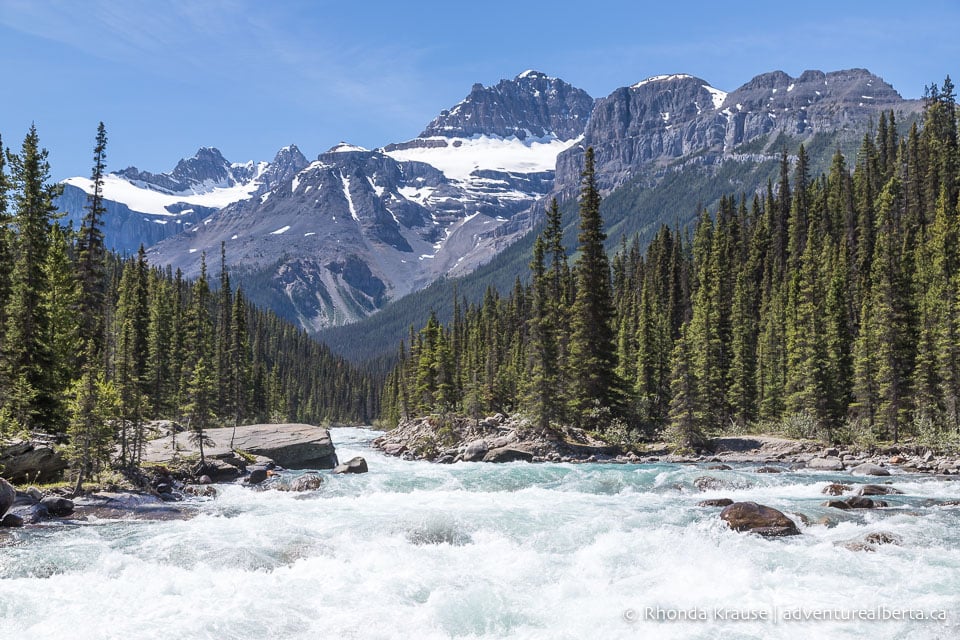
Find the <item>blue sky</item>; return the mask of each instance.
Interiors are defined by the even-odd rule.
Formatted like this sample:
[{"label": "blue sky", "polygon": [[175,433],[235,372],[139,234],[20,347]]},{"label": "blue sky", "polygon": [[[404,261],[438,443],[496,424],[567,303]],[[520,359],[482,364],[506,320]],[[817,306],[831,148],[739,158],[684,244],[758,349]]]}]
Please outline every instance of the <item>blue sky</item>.
[{"label": "blue sky", "polygon": [[531,67],[560,77],[598,97],[654,74],[691,72],[728,92],[761,72],[781,69],[794,76],[806,69],[867,68],[893,84],[906,97],[920,97],[924,86],[960,69],[949,67],[960,60],[960,4],[953,0],[908,3],[883,1],[730,2],[553,1],[414,2],[211,0],[0,0],[0,60],[3,94],[0,98],[0,133],[6,146],[17,148],[31,122],[36,122],[43,144],[50,149],[54,178],[89,174],[96,124],[103,119],[109,133],[108,160],[111,171],[131,165],[154,172],[165,171],[201,146],[216,146],[232,161],[271,159],[277,148],[293,142],[310,158],[343,140],[371,148],[412,138],[441,110],[464,98],[473,83],[493,84]]}]

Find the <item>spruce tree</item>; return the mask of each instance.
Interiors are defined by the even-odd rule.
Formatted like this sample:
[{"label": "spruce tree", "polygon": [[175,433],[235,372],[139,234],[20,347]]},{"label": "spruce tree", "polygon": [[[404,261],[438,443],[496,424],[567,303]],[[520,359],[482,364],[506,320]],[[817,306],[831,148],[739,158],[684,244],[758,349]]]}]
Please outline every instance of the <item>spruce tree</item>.
[{"label": "spruce tree", "polygon": [[576,279],[576,299],[571,310],[572,319],[571,324],[570,354],[568,368],[572,385],[569,405],[577,422],[583,423],[590,409],[609,407],[616,415],[622,405],[622,384],[616,377],[616,348],[612,324],[614,317],[611,292],[609,264],[603,243],[606,238],[600,211],[600,195],[596,183],[593,147],[586,150],[580,201],[580,213],[579,256],[575,267]]},{"label": "spruce tree", "polygon": [[96,358],[103,347],[104,317],[104,309],[106,294],[105,262],[106,256],[102,226],[102,219],[106,211],[104,201],[103,190],[106,167],[106,150],[107,138],[104,123],[100,122],[98,127],[94,152],[94,164],[91,176],[92,192],[88,197],[88,201],[77,240],[78,278],[80,285],[79,313],[80,317],[80,336],[83,341],[92,340]]}]

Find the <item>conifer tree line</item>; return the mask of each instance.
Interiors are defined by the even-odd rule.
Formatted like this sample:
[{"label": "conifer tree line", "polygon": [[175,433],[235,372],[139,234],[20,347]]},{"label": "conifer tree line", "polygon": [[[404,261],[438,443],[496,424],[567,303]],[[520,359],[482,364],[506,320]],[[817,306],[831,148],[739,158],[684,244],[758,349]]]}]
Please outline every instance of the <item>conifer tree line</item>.
[{"label": "conifer tree line", "polygon": [[643,252],[637,241],[623,243],[609,265],[605,254],[591,149],[587,150],[581,190],[579,250],[572,267],[560,241],[562,232],[556,202],[549,208],[545,228],[536,241],[527,284],[518,279],[511,294],[500,297],[492,288],[478,305],[458,301],[452,323],[444,327],[433,318],[399,346],[400,365],[388,376],[383,395],[383,414],[389,421],[429,413],[459,412],[476,416],[497,411],[524,413],[534,425],[578,424],[623,441],[662,436],[682,447],[695,447],[717,433],[767,428],[838,442],[955,437],[960,431],[960,265],[958,205],[960,167],[954,87],[948,75],[942,86],[927,87],[923,117],[907,129],[899,127],[894,112],[885,112],[865,136],[854,160],[837,151],[826,174],[810,176],[809,159],[802,144],[793,156],[782,153],[779,176],[758,193],[722,197],[715,212],[702,211],[690,229],[662,228]]},{"label": "conifer tree line", "polygon": [[105,251],[102,228],[107,135],[102,122],[97,131],[92,177],[93,187],[80,230],[61,226],[54,202],[60,188],[51,182],[47,150],[41,148],[35,126],[27,133],[19,153],[0,152],[0,434],[37,430],[69,438],[75,465],[86,475],[107,464],[129,465],[140,461],[147,420],[163,418],[181,421],[202,441],[204,428],[266,421],[365,422],[379,412],[379,384],[288,323],[247,303],[242,290],[232,288],[221,246],[219,289],[211,289],[205,258],[199,278],[190,282],[179,272],[149,266],[143,247],[136,256],[122,259]]}]

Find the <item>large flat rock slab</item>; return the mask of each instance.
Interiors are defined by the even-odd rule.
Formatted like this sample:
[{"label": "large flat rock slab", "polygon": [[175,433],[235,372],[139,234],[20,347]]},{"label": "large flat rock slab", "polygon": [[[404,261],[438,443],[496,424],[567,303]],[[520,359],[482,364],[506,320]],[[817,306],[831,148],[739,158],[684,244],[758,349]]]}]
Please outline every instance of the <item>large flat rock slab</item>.
[{"label": "large flat rock slab", "polygon": [[[234,452],[239,451],[268,458],[283,467],[291,469],[329,469],[336,466],[337,458],[328,430],[322,427],[304,424],[258,424],[205,430],[205,434],[214,442],[213,446],[204,446],[204,453],[209,458],[229,459],[235,456]],[[173,446],[173,440],[168,436],[148,442],[144,460],[149,462],[164,463],[172,461],[176,457],[199,456],[199,449],[190,442],[188,432],[177,434],[175,452]]]}]

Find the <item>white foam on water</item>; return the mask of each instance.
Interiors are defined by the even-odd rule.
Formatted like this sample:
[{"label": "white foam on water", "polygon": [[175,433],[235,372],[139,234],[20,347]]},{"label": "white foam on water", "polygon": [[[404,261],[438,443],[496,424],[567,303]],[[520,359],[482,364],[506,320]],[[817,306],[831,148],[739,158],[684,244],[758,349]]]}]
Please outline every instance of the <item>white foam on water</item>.
[{"label": "white foam on water", "polygon": [[[171,522],[113,522],[17,531],[12,544],[0,547],[0,624],[5,636],[31,638],[546,638],[955,638],[960,620],[956,596],[960,585],[960,510],[930,506],[930,500],[956,497],[955,484],[918,476],[887,477],[907,495],[880,497],[898,506],[881,511],[843,512],[823,506],[822,486],[837,478],[860,484],[878,480],[812,472],[758,474],[745,467],[726,472],[670,465],[427,464],[386,457],[368,447],[373,431],[338,429],[333,432],[341,460],[363,454],[371,467],[368,475],[325,475],[320,491],[296,494],[228,486],[192,520]],[[623,620],[625,610],[654,608],[772,610],[888,607],[950,609],[948,622],[887,621],[755,622]],[[775,541],[732,532],[718,518],[719,510],[696,506],[707,496],[757,501],[816,520],[826,514],[836,526],[800,525],[804,535]],[[901,535],[902,545],[883,545],[874,553],[852,551],[837,545],[876,530]],[[707,474],[728,485],[700,493],[692,481]]]}]

